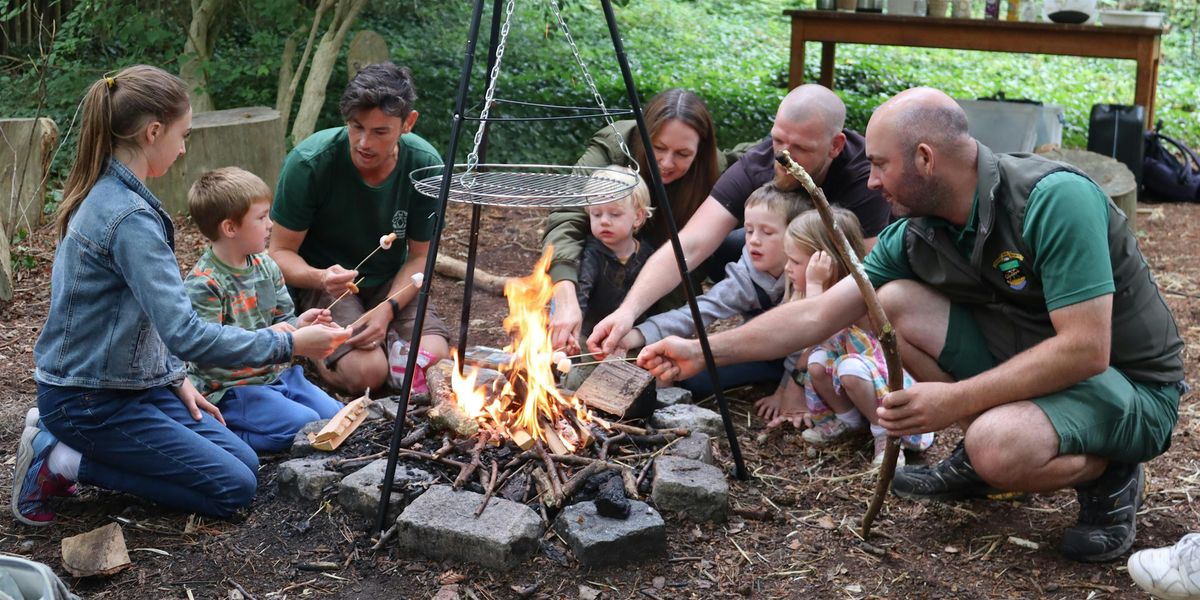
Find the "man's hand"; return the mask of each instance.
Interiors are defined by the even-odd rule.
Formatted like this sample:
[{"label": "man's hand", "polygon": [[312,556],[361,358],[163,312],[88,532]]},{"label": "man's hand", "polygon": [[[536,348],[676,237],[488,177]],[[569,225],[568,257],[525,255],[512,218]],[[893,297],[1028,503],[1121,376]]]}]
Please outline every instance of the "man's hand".
[{"label": "man's hand", "polygon": [[551,342],[554,349],[563,351],[569,354],[575,354],[579,352],[579,338],[583,318],[576,294],[574,283],[568,280],[563,280],[554,284],[554,293],[553,297],[554,309],[550,316]]},{"label": "man's hand", "polygon": [[174,392],[181,400],[194,420],[197,421],[202,421],[202,411],[211,415],[224,426],[225,421],[218,408],[207,400],[204,396],[199,393],[189,379],[185,378],[180,386],[172,388]]},{"label": "man's hand", "polygon": [[338,347],[348,340],[351,330],[331,325],[318,324],[296,330],[293,334],[293,354],[297,356],[303,356],[314,359],[321,359],[329,355]]},{"label": "man's hand", "polygon": [[391,306],[384,306],[375,310],[364,319],[359,320],[355,327],[354,335],[346,342],[357,349],[368,349],[378,346],[385,338],[388,327],[393,318]]},{"label": "man's hand", "polygon": [[331,324],[333,321],[329,310],[322,308],[312,308],[299,315],[298,320],[298,327],[304,327],[316,324]]},{"label": "man's hand", "polygon": [[327,293],[336,298],[345,292],[349,289],[348,284],[352,283],[358,275],[358,271],[347,270],[336,264],[325,269],[321,273],[321,286]]},{"label": "man's hand", "polygon": [[939,431],[970,416],[971,412],[968,403],[957,393],[956,384],[936,382],[916,383],[908,389],[891,392],[884,396],[883,405],[876,409],[880,425],[886,428],[891,435],[900,436]]},{"label": "man's hand", "polygon": [[670,382],[687,378],[699,373],[705,366],[703,354],[698,340],[688,340],[672,336],[645,347],[638,355],[637,365],[648,371],[661,381]]},{"label": "man's hand", "polygon": [[589,351],[602,359],[607,356],[617,354],[621,341],[632,329],[636,315],[629,315],[622,308],[618,309],[596,324],[591,335],[587,341]]}]

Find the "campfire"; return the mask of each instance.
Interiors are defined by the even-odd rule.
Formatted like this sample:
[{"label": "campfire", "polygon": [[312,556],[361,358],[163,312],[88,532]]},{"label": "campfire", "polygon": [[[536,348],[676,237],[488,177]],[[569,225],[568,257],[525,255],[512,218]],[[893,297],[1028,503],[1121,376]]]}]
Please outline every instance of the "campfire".
[{"label": "campfire", "polygon": [[508,359],[495,365],[502,377],[492,379],[485,384],[478,383],[480,367],[467,364],[460,375],[460,358],[456,355],[449,383],[456,403],[465,417],[476,420],[482,433],[498,443],[510,438],[523,449],[529,449],[535,441],[541,440],[554,454],[571,454],[590,441],[589,424],[593,418],[587,408],[572,395],[557,389],[556,373],[570,369],[563,362],[566,355],[553,349],[549,331],[548,305],[552,295],[552,283],[546,272],[551,255],[549,249],[537,262],[531,274],[525,277],[510,279],[504,288],[510,311],[503,324],[513,341],[502,350]]}]

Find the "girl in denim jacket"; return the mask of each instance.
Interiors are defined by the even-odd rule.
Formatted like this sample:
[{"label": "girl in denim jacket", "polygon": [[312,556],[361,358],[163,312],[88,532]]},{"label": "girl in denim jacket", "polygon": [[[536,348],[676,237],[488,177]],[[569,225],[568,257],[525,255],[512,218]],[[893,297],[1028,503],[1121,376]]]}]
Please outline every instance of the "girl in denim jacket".
[{"label": "girl in denim jacket", "polygon": [[128,493],[189,512],[225,517],[251,502],[256,488],[257,459],[253,450],[225,427],[218,409],[206,401],[186,379],[183,360],[219,366],[259,365],[287,361],[294,355],[322,358],[347,339],[349,331],[328,324],[287,333],[266,329],[253,332],[206,322],[195,315],[183,287],[175,257],[173,224],[156,197],[143,185],[146,178],[162,176],[183,151],[192,122],[186,86],[179,78],[152,66],[134,66],[91,84],[82,104],[83,121],[76,161],[68,177],[57,222],[60,239],[52,269],[50,313],[34,349],[39,406],[28,411],[13,480],[12,509],[17,519],[29,525],[48,525],[55,517],[47,502],[51,497],[74,494],[75,480]]}]

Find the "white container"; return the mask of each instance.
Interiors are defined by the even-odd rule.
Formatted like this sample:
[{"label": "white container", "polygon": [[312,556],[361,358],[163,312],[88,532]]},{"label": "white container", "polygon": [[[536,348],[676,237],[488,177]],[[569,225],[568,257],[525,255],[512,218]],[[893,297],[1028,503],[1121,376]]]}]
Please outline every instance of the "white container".
[{"label": "white container", "polygon": [[1149,12],[1122,10],[1099,10],[1101,25],[1118,26],[1145,27],[1158,29],[1162,28],[1164,13],[1160,12]]},{"label": "white container", "polygon": [[902,16],[925,16],[927,9],[926,0],[887,0],[886,9],[887,14]]}]

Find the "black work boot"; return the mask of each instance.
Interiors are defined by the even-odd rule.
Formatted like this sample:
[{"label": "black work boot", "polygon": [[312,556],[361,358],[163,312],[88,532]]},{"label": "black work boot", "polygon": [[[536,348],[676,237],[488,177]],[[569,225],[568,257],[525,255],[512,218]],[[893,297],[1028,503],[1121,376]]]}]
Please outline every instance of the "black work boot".
[{"label": "black work boot", "polygon": [[1068,558],[1084,562],[1104,562],[1114,560],[1129,550],[1134,542],[1136,534],[1136,514],[1140,505],[1145,482],[1144,470],[1141,464],[1110,462],[1100,477],[1090,482],[1076,487],[1080,509],[1078,523],[1064,534],[1060,547],[1062,554]]},{"label": "black work boot", "polygon": [[1006,493],[987,485],[977,473],[969,459],[961,440],[947,458],[933,465],[922,465],[908,466],[897,470],[892,485],[892,492],[899,497],[909,499],[923,499],[939,501],[951,501],[972,498],[1003,497]]}]

